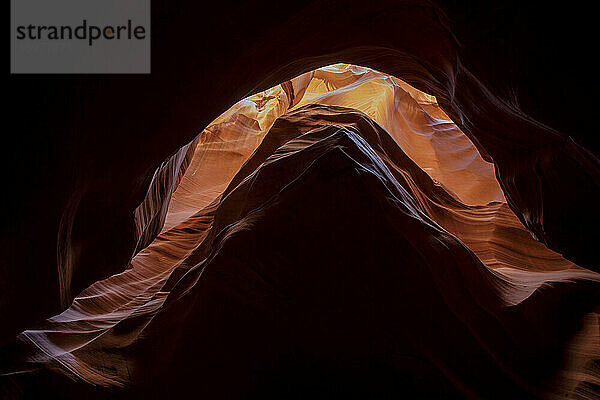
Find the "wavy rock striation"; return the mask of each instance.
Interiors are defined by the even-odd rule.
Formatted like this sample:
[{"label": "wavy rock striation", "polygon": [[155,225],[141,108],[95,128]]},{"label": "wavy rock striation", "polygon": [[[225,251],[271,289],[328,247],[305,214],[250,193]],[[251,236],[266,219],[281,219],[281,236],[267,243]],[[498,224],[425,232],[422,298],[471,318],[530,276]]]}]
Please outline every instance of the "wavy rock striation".
[{"label": "wavy rock striation", "polygon": [[[93,283],[122,271],[140,248],[140,234],[156,232],[145,228],[145,218],[160,222],[158,208],[135,214],[145,197],[158,167],[238,100],[284,82],[295,103],[306,86],[293,77],[339,61],[367,66],[397,77],[435,97],[442,109],[475,144],[483,159],[493,164],[509,209],[538,240],[576,264],[597,271],[600,264],[595,237],[600,213],[596,204],[600,194],[597,129],[592,84],[597,68],[588,59],[595,35],[596,15],[561,3],[509,2],[480,2],[476,4],[438,0],[373,0],[367,4],[349,5],[347,1],[329,0],[299,5],[293,2],[246,2],[232,7],[228,2],[163,2],[152,6],[152,75],[10,76],[8,112],[13,144],[5,143],[7,205],[2,226],[2,253],[0,304],[0,344],[4,344],[32,324],[65,310],[76,295]],[[170,192],[168,185],[155,193]]]},{"label": "wavy rock striation", "polygon": [[147,215],[166,222],[157,238],[133,258],[127,270],[95,283],[80,293],[66,311],[23,333],[6,351],[4,370],[16,372],[44,366],[77,379],[73,381],[26,379],[25,390],[102,396],[89,383],[111,388],[111,395],[124,397],[173,396],[201,393],[212,398],[253,397],[306,397],[314,394],[380,396],[391,394],[451,398],[592,398],[597,395],[600,351],[597,340],[600,275],[573,264],[534,239],[506,203],[493,174],[494,168],[439,108],[436,100],[385,74],[355,66],[337,65],[314,71],[242,101],[212,123],[201,136],[158,170],[150,191],[138,214],[142,225],[160,229]]}]

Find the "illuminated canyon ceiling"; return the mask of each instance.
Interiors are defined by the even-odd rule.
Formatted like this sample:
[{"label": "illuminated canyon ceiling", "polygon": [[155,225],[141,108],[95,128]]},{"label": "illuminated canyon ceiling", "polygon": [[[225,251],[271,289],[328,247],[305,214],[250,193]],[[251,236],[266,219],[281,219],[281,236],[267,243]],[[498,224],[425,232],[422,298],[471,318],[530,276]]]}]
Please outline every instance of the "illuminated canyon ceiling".
[{"label": "illuminated canyon ceiling", "polygon": [[[151,87],[141,81],[76,82],[68,104],[74,111],[65,130],[88,126],[90,140],[71,146],[82,169],[62,169],[57,179],[70,181],[63,198],[48,196],[46,210],[59,210],[50,223],[28,230],[43,238],[45,225],[52,235],[53,268],[5,269],[3,282],[15,282],[2,293],[2,347],[0,351],[0,394],[8,398],[253,398],[501,398],[594,399],[600,397],[600,267],[586,230],[599,222],[594,209],[600,184],[600,165],[593,146],[543,123],[521,109],[515,93],[501,93],[505,80],[472,67],[469,48],[450,29],[444,11],[427,2],[389,8],[374,2],[372,15],[358,17],[348,10],[341,21],[370,21],[358,31],[337,28],[340,5],[309,4],[247,47],[232,47],[241,61],[219,70],[219,58],[173,65],[174,60],[197,60],[180,47],[165,49],[152,65],[160,73],[179,71]],[[32,235],[19,254],[13,249],[5,253],[29,266],[44,254]],[[157,27],[154,41],[165,44],[171,32]],[[212,77],[188,73],[194,69],[220,71]],[[118,94],[107,104],[97,105],[111,89]],[[329,39],[343,34],[345,47],[339,48]],[[51,192],[51,172],[40,193]],[[191,29],[182,24],[172,27],[179,34]],[[299,45],[309,37],[313,47]],[[34,208],[24,199],[23,211]]]}]

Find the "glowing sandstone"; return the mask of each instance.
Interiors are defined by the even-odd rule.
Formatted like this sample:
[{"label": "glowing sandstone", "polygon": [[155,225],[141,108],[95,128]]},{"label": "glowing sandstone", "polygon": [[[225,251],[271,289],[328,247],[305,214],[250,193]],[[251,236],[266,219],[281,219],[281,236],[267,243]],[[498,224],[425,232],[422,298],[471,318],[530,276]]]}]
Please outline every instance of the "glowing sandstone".
[{"label": "glowing sandstone", "polygon": [[[534,240],[506,205],[493,173],[493,165],[484,161],[471,143],[442,112],[433,99],[392,77],[360,67],[338,65],[315,71],[239,102],[205,129],[197,140],[175,157],[169,180],[157,173],[149,195],[167,181],[173,191],[160,235],[131,261],[130,269],[91,286],[79,295],[67,311],[48,320],[40,329],[25,331],[19,338],[30,351],[23,353],[28,363],[51,367],[88,382],[104,385],[132,385],[141,393],[172,389],[176,378],[186,382],[201,379],[200,392],[239,395],[251,390],[248,376],[262,369],[278,369],[275,361],[264,360],[266,366],[254,364],[265,353],[275,360],[286,358],[285,350],[297,347],[315,359],[330,363],[354,345],[359,356],[378,360],[379,354],[394,355],[385,368],[392,368],[392,382],[411,369],[426,384],[402,389],[447,396],[475,394],[488,398],[498,387],[517,395],[561,397],[554,384],[527,375],[530,367],[543,374],[553,361],[554,344],[537,340],[553,327],[551,320],[527,321],[532,313],[554,314],[549,299],[598,289],[599,275],[572,264]],[[566,351],[571,362],[563,370],[560,387],[572,390],[595,373],[592,360],[600,356],[590,337],[584,334]],[[339,340],[347,330],[362,338],[358,343]],[[588,314],[586,332],[598,329],[597,319]],[[213,340],[218,334],[228,338],[229,350]],[[138,220],[142,232],[148,220],[141,211]],[[147,200],[140,210],[164,205]],[[468,367],[470,359],[480,364],[474,372]],[[231,358],[223,361],[213,346]],[[464,359],[451,354],[452,347],[459,350]],[[237,385],[222,385],[233,376]]]}]

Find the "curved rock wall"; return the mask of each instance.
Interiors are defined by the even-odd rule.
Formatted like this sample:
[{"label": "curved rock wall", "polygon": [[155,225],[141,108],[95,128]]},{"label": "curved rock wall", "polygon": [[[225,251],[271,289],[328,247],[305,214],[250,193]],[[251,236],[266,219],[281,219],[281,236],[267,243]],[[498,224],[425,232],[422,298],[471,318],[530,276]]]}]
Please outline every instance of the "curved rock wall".
[{"label": "curved rock wall", "polygon": [[[129,269],[87,287],[66,311],[23,333],[10,349],[12,368],[25,370],[38,366],[55,369],[88,383],[126,387],[115,392],[125,397],[188,392],[199,380],[203,393],[224,397],[256,393],[286,395],[288,389],[333,391],[341,381],[348,391],[377,390],[424,396],[504,398],[508,396],[557,398],[593,390],[600,352],[593,336],[598,327],[596,313],[600,275],[577,266],[533,239],[503,199],[491,165],[438,106],[435,98],[424,94],[393,77],[361,67],[334,64],[242,100],[208,126],[201,135],[158,170],[149,193],[139,214],[165,219],[160,235],[133,258]],[[295,379],[300,358],[309,365],[327,365],[339,377],[323,383],[320,370],[305,385]],[[373,370],[353,369],[341,359],[352,353]],[[285,353],[296,347],[304,356]],[[460,357],[448,351],[453,347],[462,353]],[[78,391],[92,390],[81,382]],[[283,385],[260,385],[275,380]]]}]

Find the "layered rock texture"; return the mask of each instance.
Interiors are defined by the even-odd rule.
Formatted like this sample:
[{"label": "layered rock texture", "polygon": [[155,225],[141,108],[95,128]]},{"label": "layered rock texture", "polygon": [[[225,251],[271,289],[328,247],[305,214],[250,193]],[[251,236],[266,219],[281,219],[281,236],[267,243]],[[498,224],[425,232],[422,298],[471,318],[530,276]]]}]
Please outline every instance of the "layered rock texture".
[{"label": "layered rock texture", "polygon": [[[59,290],[66,309],[40,323],[31,323],[2,349],[2,372],[11,376],[6,392],[10,395],[103,398],[107,396],[127,398],[183,397],[192,394],[209,398],[301,398],[334,396],[437,398],[595,398],[600,395],[600,337],[599,333],[600,279],[592,255],[545,226],[545,197],[554,184],[552,165],[586,171],[585,179],[595,179],[598,159],[587,150],[479,91],[468,86],[476,81],[470,74],[460,96],[435,98],[384,72],[348,64],[336,64],[310,71],[236,103],[149,174],[146,195],[132,212],[129,253],[122,247],[104,249],[130,255],[120,269],[99,279],[83,278],[75,223],[81,198],[75,195],[61,218],[59,242]],[[521,148],[510,129],[527,123],[532,133]],[[424,73],[410,57],[400,67],[405,75]],[[436,96],[441,90],[433,76],[423,81]],[[503,148],[503,136],[521,151]],[[90,285],[77,294],[78,285],[89,280]],[[469,96],[470,112],[461,111]],[[556,145],[567,149],[559,157]],[[468,128],[468,137],[455,121]],[[494,115],[499,125],[488,125]]]}]

